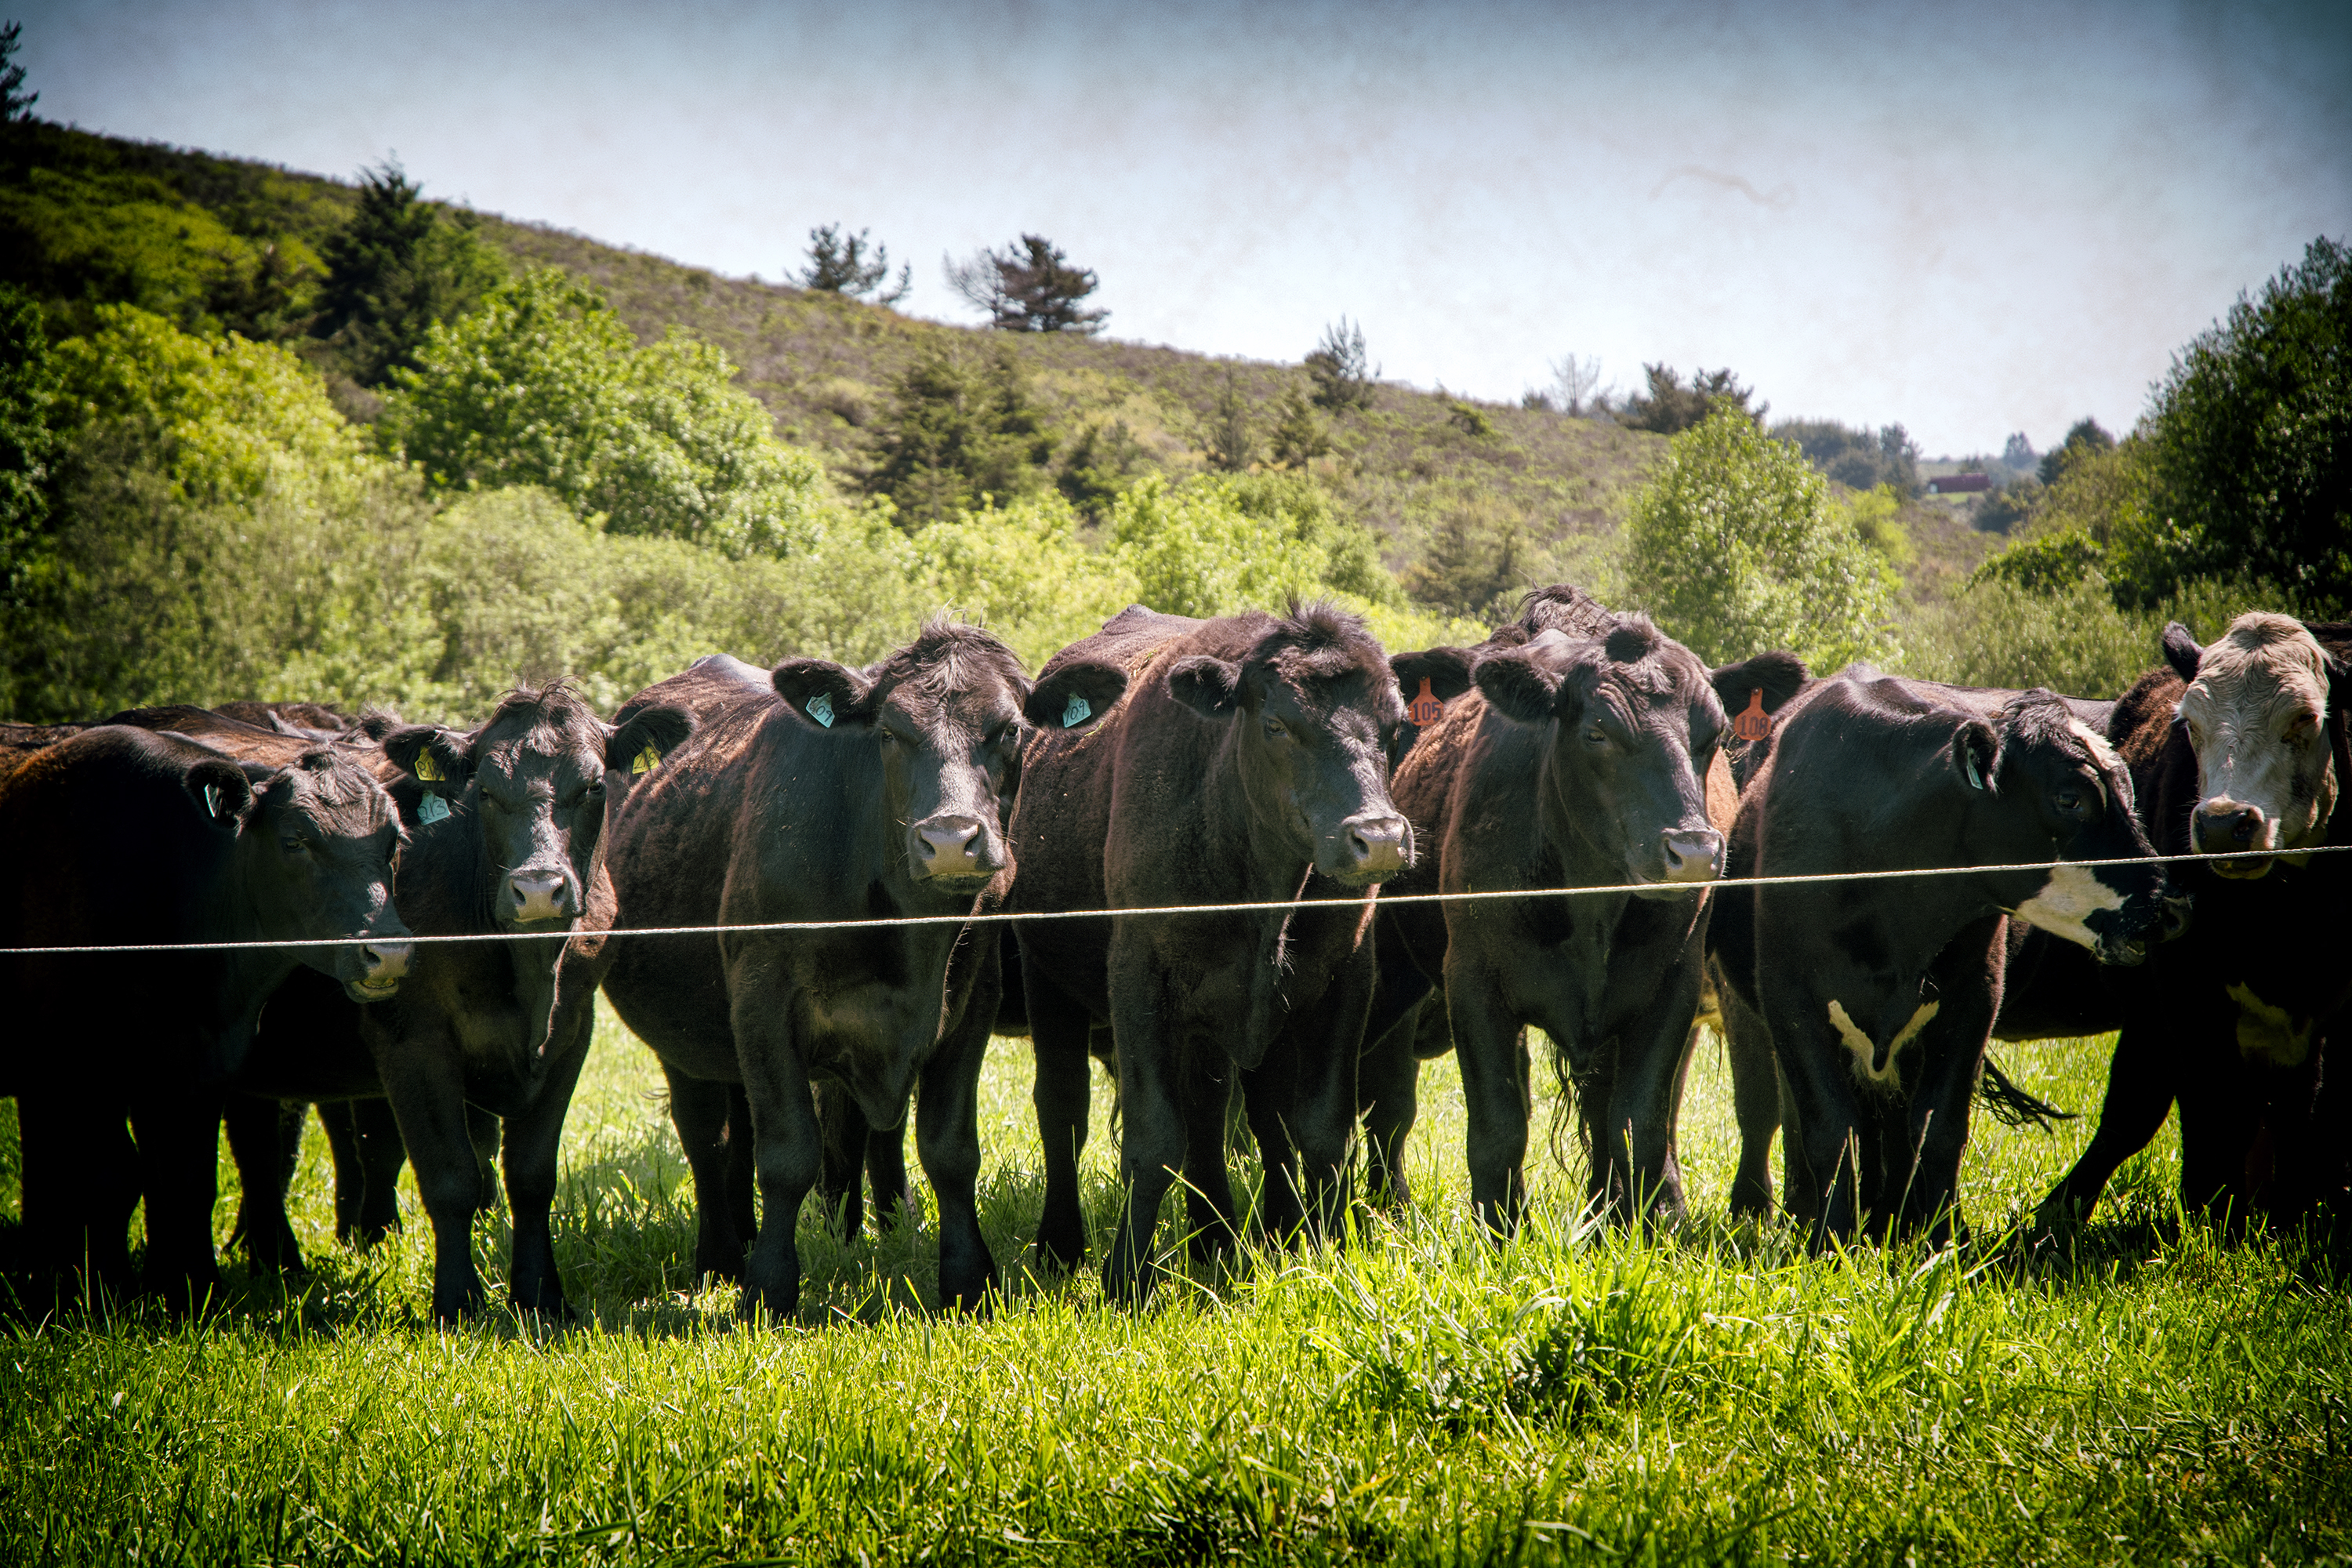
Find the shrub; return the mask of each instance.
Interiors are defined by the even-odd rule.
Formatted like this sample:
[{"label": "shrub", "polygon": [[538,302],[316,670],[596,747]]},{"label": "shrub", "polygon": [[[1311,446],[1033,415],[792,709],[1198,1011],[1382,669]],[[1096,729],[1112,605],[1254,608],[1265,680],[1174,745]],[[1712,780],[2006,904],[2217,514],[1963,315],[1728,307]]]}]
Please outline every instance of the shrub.
[{"label": "shrub", "polygon": [[1720,407],[1671,442],[1663,467],[1633,502],[1626,531],[1628,584],[1634,603],[1712,665],[1785,647],[1823,671],[1863,658],[1890,658],[1895,647],[1889,622],[1897,582],[1884,560],[1832,511],[1826,483],[1794,447],[1764,435],[1742,407]]}]

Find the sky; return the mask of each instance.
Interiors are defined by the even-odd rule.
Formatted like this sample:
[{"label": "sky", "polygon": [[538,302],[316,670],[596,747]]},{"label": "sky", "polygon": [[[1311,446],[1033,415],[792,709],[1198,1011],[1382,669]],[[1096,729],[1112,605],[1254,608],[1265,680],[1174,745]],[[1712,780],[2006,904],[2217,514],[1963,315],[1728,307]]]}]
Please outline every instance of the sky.
[{"label": "sky", "polygon": [[1435,5],[910,4],[347,4],[338,0],[18,0],[25,64],[43,118],[347,177],[394,153],[428,194],[738,275],[789,279],[818,224],[862,228],[914,268],[908,312],[963,323],[981,319],[946,287],[941,258],[1041,232],[1099,276],[1109,336],[1219,354],[1295,363],[1339,316],[1359,323],[1386,378],[1498,401],[1546,384],[1563,355],[1599,359],[1603,384],[1639,387],[1644,363],[1729,368],[1780,416],[1905,425],[1930,456],[1998,450],[2012,430],[2046,449],[2080,416],[2127,429],[2176,350],[2322,236],[2352,236],[2352,5],[2103,4]]}]

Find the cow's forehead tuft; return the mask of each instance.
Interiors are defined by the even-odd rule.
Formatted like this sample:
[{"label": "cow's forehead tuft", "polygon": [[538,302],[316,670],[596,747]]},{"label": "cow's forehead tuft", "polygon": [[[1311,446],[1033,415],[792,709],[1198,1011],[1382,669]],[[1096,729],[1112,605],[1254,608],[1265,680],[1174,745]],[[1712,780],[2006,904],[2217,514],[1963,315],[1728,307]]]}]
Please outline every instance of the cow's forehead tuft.
[{"label": "cow's forehead tuft", "polygon": [[939,700],[985,687],[1008,686],[1017,689],[1026,680],[1018,658],[1006,645],[982,627],[936,617],[925,622],[913,640],[869,666],[865,673],[873,685],[878,700],[901,690]]},{"label": "cow's forehead tuft", "polygon": [[2284,694],[2315,703],[2324,702],[2326,689],[2326,654],[2302,622],[2268,612],[2250,612],[2234,621],[2223,637],[2202,650],[2196,678],[2182,694],[2183,706],[2204,704],[2229,707],[2252,704],[2266,706]]}]

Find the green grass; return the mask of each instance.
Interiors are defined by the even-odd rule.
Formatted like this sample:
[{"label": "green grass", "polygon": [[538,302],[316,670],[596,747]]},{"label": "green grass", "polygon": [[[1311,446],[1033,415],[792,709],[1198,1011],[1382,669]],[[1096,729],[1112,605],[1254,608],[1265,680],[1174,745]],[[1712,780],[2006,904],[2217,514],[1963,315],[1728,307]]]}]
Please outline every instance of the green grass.
[{"label": "green grass", "polygon": [[[751,1329],[685,1277],[692,1201],[648,1055],[607,1019],[572,1115],[557,1248],[586,1326],[552,1333],[499,1314],[453,1333],[431,1326],[425,1226],[362,1258],[333,1246],[323,1140],[306,1150],[297,1226],[317,1263],[307,1287],[282,1294],[231,1265],[232,1307],[193,1325],[144,1315],[12,1327],[0,1352],[0,1561],[730,1562],[1097,1561],[2315,1561],[2352,1552],[2352,1310],[2326,1271],[2270,1244],[2228,1247],[2171,1213],[2178,1157],[2169,1135],[2130,1165],[2073,1259],[2023,1260],[1999,1241],[2086,1139],[2088,1117],[2051,1136],[1982,1123],[1964,1179],[1978,1246],[1940,1257],[1904,1249],[1807,1260],[1780,1229],[1732,1228],[1721,1215],[1735,1146],[1719,1052],[1702,1048],[1683,1125],[1697,1222],[1654,1245],[1578,1227],[1568,1208],[1577,1174],[1542,1154],[1529,1230],[1497,1250],[1464,1216],[1459,1082],[1448,1061],[1429,1069],[1412,1163],[1420,1206],[1400,1221],[1372,1220],[1347,1249],[1254,1257],[1222,1279],[1177,1279],[1141,1314],[1105,1308],[1094,1278],[1037,1282],[1019,1268],[1041,1199],[1025,1042],[998,1042],[983,1099],[983,1222],[1010,1283],[1004,1306],[982,1323],[933,1317],[930,1228],[843,1246],[803,1220],[810,1279],[799,1325]],[[2037,1093],[2089,1110],[2104,1080],[2104,1040],[2007,1048],[2004,1065]],[[1099,1085],[1087,1174],[1097,1225],[1111,1212],[1108,1098]],[[479,1247],[496,1289],[504,1234],[485,1219]]]}]

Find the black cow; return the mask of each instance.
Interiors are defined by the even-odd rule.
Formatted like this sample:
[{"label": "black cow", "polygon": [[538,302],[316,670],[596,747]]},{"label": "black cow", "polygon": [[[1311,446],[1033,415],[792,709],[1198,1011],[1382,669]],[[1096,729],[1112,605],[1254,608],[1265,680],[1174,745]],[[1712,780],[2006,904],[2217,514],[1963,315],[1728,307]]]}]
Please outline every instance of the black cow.
[{"label": "black cow", "polygon": [[1442,990],[1417,1022],[1391,1028],[1367,1063],[1402,1081],[1379,1097],[1384,1116],[1369,1131],[1385,1179],[1401,1187],[1402,1126],[1409,1126],[1412,1062],[1450,1038],[1459,1057],[1469,1122],[1466,1141],[1474,1210],[1500,1234],[1513,1231],[1522,1211],[1530,1084],[1523,1029],[1545,1030],[1575,1087],[1591,1168],[1588,1201],[1622,1217],[1679,1218],[1684,1204],[1673,1142],[1682,1068],[1701,990],[1706,904],[1697,890],[1720,874],[1724,838],[1709,817],[1706,780],[1728,726],[1725,709],[1768,690],[1775,705],[1804,678],[1801,663],[1776,653],[1714,673],[1641,616],[1587,616],[1580,638],[1547,629],[1518,646],[1488,650],[1477,666],[1476,691],[1452,704],[1400,766],[1392,790],[1425,849],[1422,866],[1391,887],[1395,893],[1613,889],[1570,899],[1383,906],[1381,935]]},{"label": "black cow", "polygon": [[[142,954],[0,957],[0,980],[15,1010],[0,1090],[18,1096],[25,1148],[25,1217],[37,1254],[57,1264],[84,1255],[109,1286],[128,1283],[127,1218],[142,1190],[147,1203],[146,1284],[174,1297],[217,1284],[211,1228],[221,1092],[250,1056],[264,1004],[304,964],[339,994],[372,998],[394,993],[409,959],[408,932],[393,903],[392,868],[403,835],[392,805],[376,779],[333,748],[299,745],[282,766],[241,763],[185,737],[101,725],[37,752],[0,785],[0,947],[297,941],[302,947]],[[140,1136],[135,1158],[121,1130],[127,1111]]]},{"label": "black cow", "polygon": [[[499,936],[502,941],[420,945],[410,979],[397,998],[356,1008],[313,985],[290,985],[271,1003],[253,1057],[235,1085],[248,1094],[302,1100],[387,1098],[436,1237],[435,1314],[451,1320],[479,1307],[483,1289],[469,1250],[473,1215],[490,1200],[468,1110],[494,1112],[503,1122],[502,1161],[514,1239],[509,1298],[521,1310],[566,1312],[549,1229],[562,1124],[592,1036],[594,991],[614,948],[593,935],[611,926],[613,904],[602,855],[608,801],[685,740],[692,719],[673,706],[649,705],[615,727],[604,724],[565,684],[509,693],[484,724],[470,732],[420,724],[394,731],[383,746],[396,799],[413,835],[397,879],[401,910],[420,934]],[[282,1212],[259,1223],[282,1228]]]},{"label": "black cow", "polygon": [[2149,836],[2164,853],[2212,856],[2173,872],[2197,903],[2193,924],[2118,993],[2121,1029],[2097,1130],[2088,1148],[2037,1212],[2044,1228],[2088,1215],[2116,1166],[2153,1138],[2177,1098],[2180,1109],[2183,1203],[2241,1221],[2263,1214],[2288,1222],[2345,1197],[2344,1131],[2316,1103],[2328,1089],[2324,1044],[2352,1030],[2352,968],[2344,952],[2345,911],[2352,902],[2352,855],[2237,858],[2231,851],[2352,845],[2352,624],[2300,622],[2257,612],[2239,618],[2221,640],[2201,648],[2178,622],[2166,628],[2166,666],[2148,671],[2117,706],[2115,737],[2135,776]]},{"label": "black cow", "polygon": [[[933,621],[911,643],[860,673],[819,658],[781,663],[761,690],[738,660],[709,658],[631,701],[677,701],[697,713],[698,739],[631,799],[616,823],[611,856],[623,927],[968,915],[995,906],[1013,862],[1003,826],[1032,727],[1077,723],[1115,699],[1126,679],[1117,668],[1083,664],[1032,689],[1009,649],[977,627]],[[980,1307],[994,1271],[976,1218],[978,1074],[1000,993],[998,932],[942,924],[622,940],[604,987],[625,1023],[660,1056],[698,1198],[698,1274],[743,1279],[742,1310],[790,1315],[799,1303],[796,1217],[824,1162],[811,1085],[834,1080],[841,1140],[862,1149],[871,1129],[897,1128],[919,1078],[916,1140],[940,1212],[940,1298],[943,1306]],[[755,1174],[762,1219],[748,1259],[741,1242]],[[730,1158],[748,1120],[751,1162]]]},{"label": "black cow", "polygon": [[[1308,1216],[1328,1231],[1346,1201],[1358,1057],[1373,978],[1370,889],[1412,864],[1412,826],[1390,804],[1385,775],[1405,724],[1399,674],[1358,619],[1324,605],[1199,621],[1135,605],[1047,663],[1045,681],[1100,663],[1134,672],[1126,699],[1077,732],[1043,735],[1028,757],[1013,830],[1024,858],[1013,900],[1021,911],[1087,910],[1235,901],[1314,900],[1299,911],[1028,921],[1018,927],[1048,1177],[1039,1252],[1048,1262],[1073,1263],[1085,1253],[1076,1170],[1086,1131],[1087,1049],[1095,1026],[1112,1026],[1118,1073],[1127,1205],[1105,1276],[1112,1296],[1138,1300],[1150,1289],[1150,1246],[1162,1198],[1181,1170],[1192,1187],[1196,1251],[1224,1246],[1234,1213],[1223,1163],[1227,1066],[1241,1069],[1266,1173],[1262,1207],[1267,1230],[1285,1236]],[[1412,687],[1426,673],[1442,698],[1467,685],[1468,656],[1450,649],[1411,667]]]},{"label": "black cow", "polygon": [[2138,963],[2166,914],[2164,876],[2157,866],[2081,868],[2065,862],[2149,855],[2126,771],[2102,737],[2050,692],[1991,693],[1890,678],[1858,665],[1806,689],[1781,715],[1743,796],[1730,849],[1731,877],[1790,875],[1917,868],[2030,865],[2034,870],[1759,888],[1719,901],[1709,939],[1736,1063],[1769,1048],[1784,1089],[1790,1206],[1824,1239],[1852,1234],[1867,1215],[1874,1231],[1929,1226],[1937,1241],[1949,1237],[1972,1093],[2001,998],[2010,914],[2091,949],[2105,963]]}]

